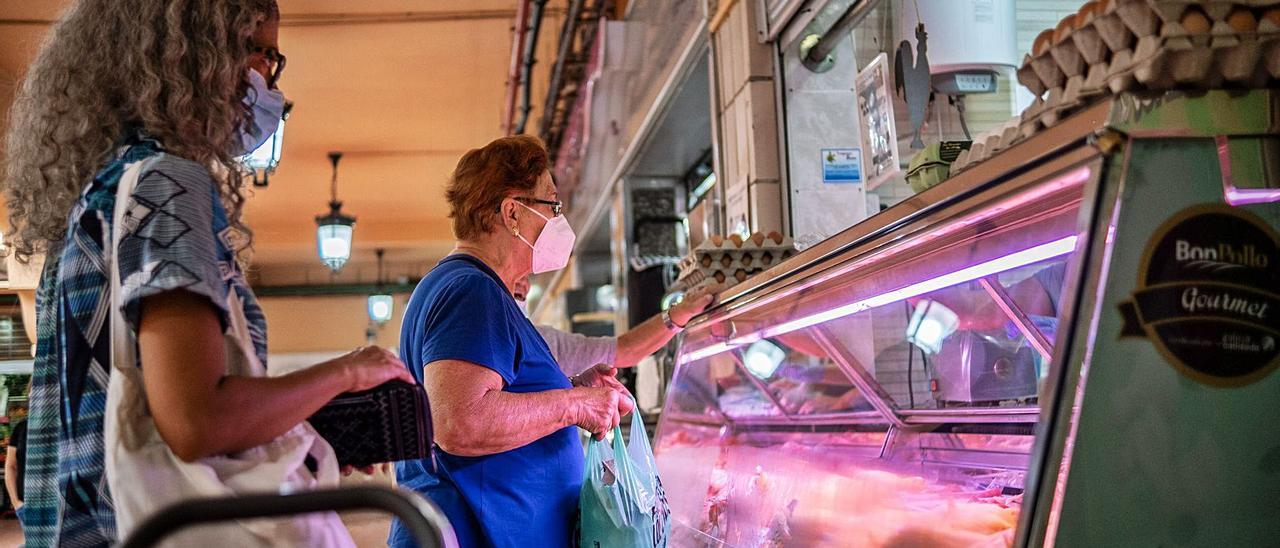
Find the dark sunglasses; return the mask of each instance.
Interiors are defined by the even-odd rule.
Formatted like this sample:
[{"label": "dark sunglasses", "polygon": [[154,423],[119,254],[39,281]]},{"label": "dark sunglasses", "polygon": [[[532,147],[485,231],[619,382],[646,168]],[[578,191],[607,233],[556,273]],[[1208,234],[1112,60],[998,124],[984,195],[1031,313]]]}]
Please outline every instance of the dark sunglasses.
[{"label": "dark sunglasses", "polygon": [[267,81],[269,87],[274,89],[287,63],[287,58],[277,48],[254,46],[252,52],[262,54],[270,64],[270,75]]}]

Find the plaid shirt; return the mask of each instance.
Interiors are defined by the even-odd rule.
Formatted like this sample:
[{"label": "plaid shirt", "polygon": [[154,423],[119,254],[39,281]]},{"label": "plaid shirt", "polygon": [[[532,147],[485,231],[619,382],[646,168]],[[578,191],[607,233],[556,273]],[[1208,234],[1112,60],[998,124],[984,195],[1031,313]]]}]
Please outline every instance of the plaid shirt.
[{"label": "plaid shirt", "polygon": [[104,417],[111,358],[109,253],[104,251],[111,243],[116,188],[128,164],[145,162],[133,195],[139,227],[121,240],[118,257],[126,319],[136,329],[141,298],[180,288],[209,298],[222,314],[225,327],[228,290],[240,293],[256,351],[265,364],[266,350],[265,319],[235,262],[230,229],[216,186],[205,167],[165,153],[158,142],[135,135],[95,177],[70,212],[67,233],[58,254],[49,253],[38,293],[37,347],[30,408],[24,532],[29,546],[105,547],[117,540],[115,519],[104,470]]}]

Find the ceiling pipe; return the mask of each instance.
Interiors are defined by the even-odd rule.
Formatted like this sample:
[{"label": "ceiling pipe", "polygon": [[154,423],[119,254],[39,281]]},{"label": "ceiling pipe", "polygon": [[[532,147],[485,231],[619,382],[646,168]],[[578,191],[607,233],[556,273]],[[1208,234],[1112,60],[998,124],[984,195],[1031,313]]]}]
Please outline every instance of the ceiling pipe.
[{"label": "ceiling pipe", "polygon": [[569,55],[572,47],[575,34],[585,0],[570,0],[567,16],[562,27],[556,59],[552,69],[550,83],[540,124],[539,135],[546,141],[548,132],[563,83],[563,75],[566,59]]},{"label": "ceiling pipe", "polygon": [[532,0],[532,9],[531,22],[524,48],[524,57],[521,78],[522,96],[519,120],[513,129],[512,134],[520,134],[524,133],[532,107],[531,103],[532,85],[532,73],[533,67],[536,62],[536,49],[544,14],[544,9],[548,0]]},{"label": "ceiling pipe", "polygon": [[511,56],[508,71],[504,113],[502,123],[502,130],[506,136],[513,134],[516,103],[518,90],[520,86],[520,70],[526,36],[528,29],[527,23],[530,0],[521,0],[516,11],[511,50]]},{"label": "ceiling pipe", "polygon": [[882,0],[855,0],[828,30],[821,35],[813,46],[806,51],[802,51],[803,55],[801,60],[803,65],[813,71],[821,72],[823,67],[828,66],[828,57],[842,41],[849,38],[851,29],[864,19],[872,10],[881,4]]}]

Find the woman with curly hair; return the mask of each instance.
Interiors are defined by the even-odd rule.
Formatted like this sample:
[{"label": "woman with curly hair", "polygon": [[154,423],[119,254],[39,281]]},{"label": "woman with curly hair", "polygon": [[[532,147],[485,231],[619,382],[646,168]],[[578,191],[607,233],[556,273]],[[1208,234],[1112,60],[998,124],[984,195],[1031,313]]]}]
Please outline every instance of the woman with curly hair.
[{"label": "woman with curly hair", "polygon": [[[274,0],[77,0],[56,23],[28,73],[14,104],[6,144],[4,190],[11,221],[10,242],[20,261],[42,252],[47,257],[38,296],[38,345],[30,413],[25,517],[30,545],[107,546],[123,536],[155,510],[183,498],[257,491],[294,491],[336,484],[338,471],[331,449],[304,420],[339,393],[370,388],[392,379],[413,381],[399,360],[380,348],[365,349],[288,376],[266,377],[266,321],[241,271],[236,256],[247,247],[250,233],[241,224],[243,174],[237,159],[266,140],[279,122],[285,101],[276,84],[286,61],[277,46],[278,10]],[[198,530],[182,544],[269,545],[348,545],[352,541],[335,514],[264,523],[250,522]]]}]

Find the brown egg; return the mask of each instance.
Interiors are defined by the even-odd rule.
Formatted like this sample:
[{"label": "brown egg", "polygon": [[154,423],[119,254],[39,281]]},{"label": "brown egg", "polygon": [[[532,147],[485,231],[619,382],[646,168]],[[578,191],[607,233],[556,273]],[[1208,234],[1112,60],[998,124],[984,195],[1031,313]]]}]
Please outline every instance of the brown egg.
[{"label": "brown egg", "polygon": [[1273,8],[1265,12],[1263,18],[1269,21],[1278,27],[1280,27],[1280,8]]},{"label": "brown egg", "polygon": [[717,283],[724,283],[727,278],[726,274],[722,271],[715,271],[714,277]]},{"label": "brown egg", "polygon": [[1249,33],[1256,32],[1258,24],[1257,19],[1251,11],[1246,9],[1237,8],[1229,14],[1226,21],[1231,28],[1238,33]]},{"label": "brown egg", "polygon": [[1052,44],[1054,35],[1054,29],[1047,29],[1038,35],[1034,42],[1033,51],[1033,55],[1040,56],[1046,53]]},{"label": "brown egg", "polygon": [[724,268],[728,268],[733,265],[733,260],[731,256],[727,254],[724,254],[720,262]]},{"label": "brown egg", "polygon": [[720,235],[714,235],[710,237],[712,242],[716,247],[722,246],[724,242],[724,237]]},{"label": "brown egg", "polygon": [[731,234],[730,239],[735,247],[740,248],[742,247],[744,240],[740,235],[736,234]]},{"label": "brown egg", "polygon": [[765,233],[757,232],[751,236],[751,241],[757,246],[761,246],[766,238]]},{"label": "brown egg", "polygon": [[1189,33],[1198,34],[1208,33],[1211,28],[1211,22],[1208,17],[1199,7],[1191,6],[1183,13],[1180,21],[1182,25]]},{"label": "brown egg", "polygon": [[767,252],[762,255],[761,259],[761,263],[766,266],[772,265],[773,261],[773,255]]},{"label": "brown egg", "polygon": [[1070,14],[1063,18],[1063,19],[1054,30],[1053,39],[1053,43],[1059,43],[1066,39],[1076,27],[1076,18],[1075,14]]},{"label": "brown egg", "polygon": [[768,235],[769,239],[774,241],[774,243],[779,245],[783,242],[784,238],[782,234],[775,231],[771,231]]},{"label": "brown egg", "polygon": [[734,275],[735,279],[739,282],[743,282],[747,279],[748,275],[746,271],[742,269],[738,269]]},{"label": "brown egg", "polygon": [[712,258],[708,255],[704,255],[701,261],[701,265],[704,267],[710,267],[713,262]]},{"label": "brown egg", "polygon": [[741,265],[745,267],[749,267],[753,264],[754,260],[751,254],[744,254],[740,261]]},{"label": "brown egg", "polygon": [[1082,25],[1101,13],[1101,4],[1095,0],[1084,3],[1077,13],[1076,18],[1078,25]]}]

